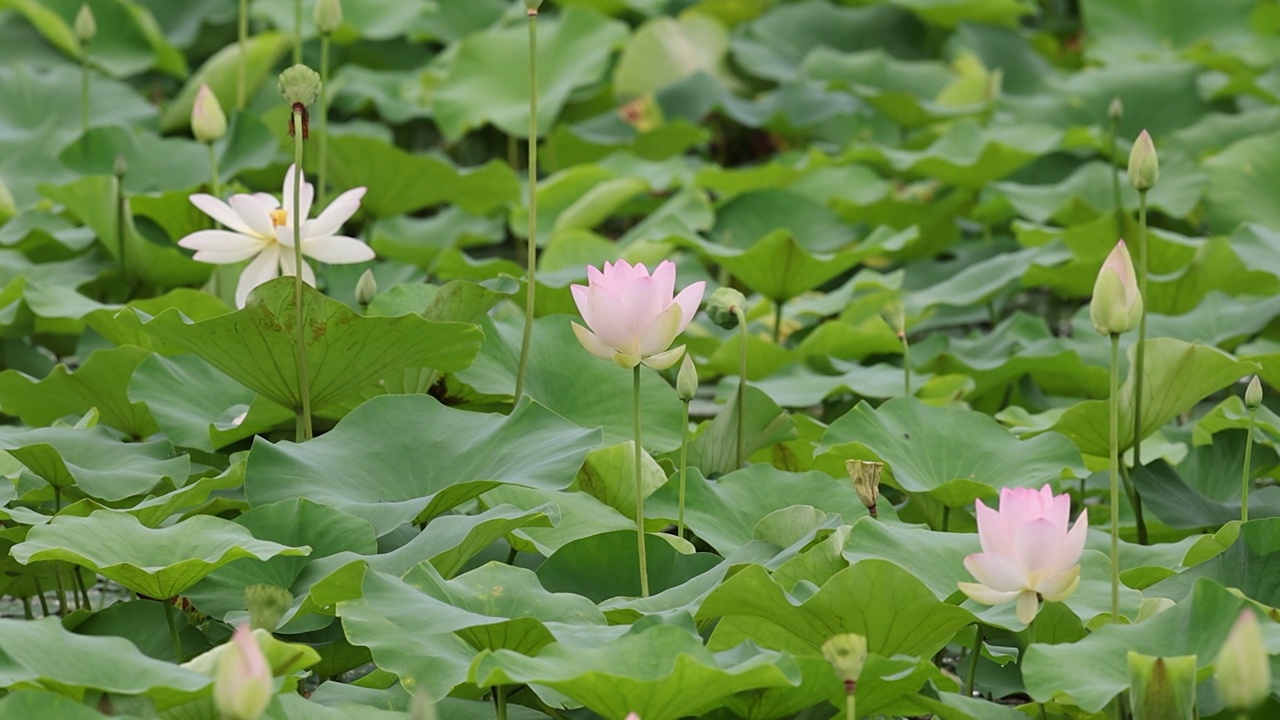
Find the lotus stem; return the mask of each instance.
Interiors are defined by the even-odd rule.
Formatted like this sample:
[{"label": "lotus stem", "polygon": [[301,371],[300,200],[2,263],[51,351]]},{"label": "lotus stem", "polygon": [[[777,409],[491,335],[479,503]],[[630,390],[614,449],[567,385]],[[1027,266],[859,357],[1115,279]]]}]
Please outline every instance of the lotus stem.
[{"label": "lotus stem", "polygon": [[504,686],[499,685],[493,687],[493,694],[495,705],[495,711],[497,720],[506,720],[507,716],[507,706],[506,691]]},{"label": "lotus stem", "polygon": [[326,33],[321,35],[321,85],[319,97],[320,111],[319,123],[320,127],[319,146],[318,151],[319,157],[317,186],[318,206],[323,209],[327,195],[327,151],[329,100],[328,96],[329,80],[330,36]]},{"label": "lotus stem", "polygon": [[1110,394],[1109,398],[1110,418],[1109,428],[1110,438],[1109,462],[1110,466],[1111,562],[1111,623],[1119,623],[1119,450],[1119,379],[1119,334],[1111,333]]},{"label": "lotus stem", "polygon": [[857,720],[858,717],[856,707],[856,692],[848,692],[846,695],[846,716],[847,720]]},{"label": "lotus stem", "polygon": [[781,336],[783,320],[784,301],[778,299],[775,303],[775,321],[773,331],[773,340],[775,344],[781,344]]},{"label": "lotus stem", "polygon": [[[62,574],[63,562],[59,560],[54,563],[55,577],[55,585],[57,594],[59,601],[59,616],[66,616],[68,608]],[[62,506],[61,497],[61,489],[56,485],[52,485],[54,497],[55,517],[59,514]]]},{"label": "lotus stem", "polygon": [[302,7],[302,0],[294,0],[295,18],[295,32],[293,52],[293,64],[297,65],[302,63],[302,20],[303,16]]},{"label": "lotus stem", "polygon": [[739,366],[739,382],[737,387],[736,404],[736,433],[735,456],[735,469],[741,469],[745,462],[745,390],[747,379],[748,333],[744,309],[736,308],[740,333]]},{"label": "lotus stem", "polygon": [[[1145,352],[1147,308],[1149,304],[1149,298],[1147,286],[1149,248],[1147,238],[1147,191],[1139,191],[1139,264],[1138,273],[1139,291],[1144,303],[1139,322],[1139,333],[1134,366],[1134,415],[1133,468],[1135,472],[1142,466],[1141,457],[1143,388],[1145,371]],[[1134,488],[1132,494],[1132,501],[1139,544],[1148,544],[1147,528],[1145,524],[1141,500],[1138,490]]]},{"label": "lotus stem", "polygon": [[1246,441],[1242,477],[1242,495],[1241,522],[1248,522],[1248,502],[1250,485],[1251,457],[1253,442],[1253,436],[1256,422],[1257,408],[1250,408],[1249,417],[1248,433]]},{"label": "lotus stem", "polygon": [[1119,119],[1112,114],[1109,119],[1109,130],[1107,138],[1108,146],[1108,157],[1112,170],[1113,197],[1117,219],[1125,216],[1122,200],[1120,178],[1120,166],[1114,161],[1115,149],[1118,133]]},{"label": "lotus stem", "polygon": [[972,697],[976,682],[976,671],[983,644],[983,626],[979,623],[975,625],[975,638],[972,650],[970,656],[970,665],[967,672],[964,688],[964,695],[967,697]]},{"label": "lotus stem", "polygon": [[904,388],[904,396],[912,396],[911,381],[911,369],[909,343],[905,330],[899,332],[899,337],[902,344],[903,354]]},{"label": "lotus stem", "polygon": [[236,110],[243,110],[246,104],[247,66],[248,5],[248,0],[239,0],[238,29],[238,45],[239,51],[238,58]]},{"label": "lotus stem", "polygon": [[[220,183],[217,153],[212,142],[208,143],[211,172],[210,183],[210,194],[216,197],[220,197]],[[122,239],[122,251],[123,249],[123,237]]]},{"label": "lotus stem", "polygon": [[82,137],[87,131],[89,122],[90,94],[90,68],[88,52],[84,43],[81,47],[81,70],[82,70],[80,103],[81,107],[81,133]]},{"label": "lotus stem", "polygon": [[690,402],[686,400],[683,404],[682,437],[679,464],[679,489],[677,531],[677,537],[684,538],[684,527],[687,469],[687,449],[689,438]]},{"label": "lotus stem", "polygon": [[295,290],[296,360],[299,384],[300,406],[297,410],[296,425],[296,442],[302,442],[313,438],[305,333],[305,315],[303,303],[303,264],[301,248],[301,227],[304,219],[300,215],[300,202],[304,136],[302,111],[296,108],[292,114],[295,164],[292,213],[293,223],[295,267]]},{"label": "lotus stem", "polygon": [[[536,64],[537,10],[530,8],[527,13],[529,36],[529,81],[530,85],[528,147],[528,171],[529,205],[527,235],[527,282],[525,322],[516,378],[515,399],[516,403],[522,397],[532,337],[536,290],[537,236],[537,137],[538,133],[537,112],[537,68]],[[643,542],[641,551],[643,559]]]},{"label": "lotus stem", "polygon": [[634,469],[636,500],[636,514],[639,567],[642,597],[649,597],[647,568],[647,559],[644,528],[644,505],[642,465],[643,453],[641,442],[642,435],[641,420],[641,384],[640,365],[636,365],[633,369],[633,416],[634,438]]}]

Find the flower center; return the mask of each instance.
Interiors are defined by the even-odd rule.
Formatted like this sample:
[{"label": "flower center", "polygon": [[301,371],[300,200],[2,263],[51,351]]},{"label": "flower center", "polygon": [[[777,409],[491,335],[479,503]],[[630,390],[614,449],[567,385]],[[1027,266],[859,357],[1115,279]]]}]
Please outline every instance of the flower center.
[{"label": "flower center", "polygon": [[274,227],[278,227],[285,226],[288,221],[288,214],[286,210],[282,209],[275,209],[270,212],[270,216]]}]

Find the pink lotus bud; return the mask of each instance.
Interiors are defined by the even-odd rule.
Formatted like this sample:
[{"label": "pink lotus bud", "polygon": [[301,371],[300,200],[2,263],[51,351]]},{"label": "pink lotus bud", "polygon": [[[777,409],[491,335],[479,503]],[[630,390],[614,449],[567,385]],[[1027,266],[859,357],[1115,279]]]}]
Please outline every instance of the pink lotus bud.
[{"label": "pink lotus bud", "polygon": [[1120,240],[1104,262],[1095,283],[1090,309],[1090,314],[1096,330],[1103,335],[1120,334],[1129,330],[1139,323],[1143,312],[1143,304],[1133,263],[1124,241]]},{"label": "pink lotus bud", "polygon": [[193,104],[191,118],[191,127],[196,140],[203,143],[210,143],[219,140],[227,133],[227,119],[217,98],[208,85],[204,84],[199,89]]},{"label": "pink lotus bud", "polygon": [[1240,713],[1245,713],[1263,702],[1271,693],[1270,658],[1263,642],[1262,629],[1252,608],[1245,608],[1235,622],[1216,660],[1214,676],[1220,698],[1226,707]]},{"label": "pink lotus bud", "polygon": [[272,670],[248,625],[239,625],[218,660],[218,669],[214,684],[214,702],[219,713],[229,720],[258,720],[266,710],[274,692]]},{"label": "pink lotus bud", "polygon": [[1028,488],[1006,488],[1001,490],[998,510],[989,509],[980,499],[975,503],[979,537],[983,552],[966,556],[964,565],[979,583],[959,583],[959,589],[972,599],[982,604],[997,605],[1016,600],[1017,618],[1024,623],[1031,624],[1037,613],[1040,599],[1058,601],[1069,597],[1079,584],[1079,563],[1087,533],[1087,515],[1082,513],[1069,529],[1070,498],[1066,494],[1055,496],[1046,484],[1039,491]]},{"label": "pink lotus bud", "polygon": [[1132,186],[1141,192],[1145,192],[1153,187],[1158,180],[1159,175],[1158,158],[1153,142],[1147,131],[1143,130],[1135,141],[1132,147],[1127,170],[1128,176]]},{"label": "pink lotus bud", "polygon": [[668,349],[672,341],[689,325],[697,311],[705,289],[705,282],[695,282],[673,298],[676,271],[674,263],[665,260],[657,266],[651,276],[643,264],[632,265],[620,260],[613,264],[606,263],[602,272],[593,267],[587,267],[589,286],[573,285],[571,289],[576,304],[589,329],[572,322],[572,328],[580,343],[592,354],[629,369],[641,363],[656,369],[665,369],[680,360],[684,346]]}]

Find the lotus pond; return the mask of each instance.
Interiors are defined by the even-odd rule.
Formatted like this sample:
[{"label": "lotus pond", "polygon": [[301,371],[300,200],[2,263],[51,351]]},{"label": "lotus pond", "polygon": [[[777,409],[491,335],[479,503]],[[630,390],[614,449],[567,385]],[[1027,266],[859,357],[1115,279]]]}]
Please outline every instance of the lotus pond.
[{"label": "lotus pond", "polygon": [[847,718],[1174,720],[1280,717],[1280,488],[1280,47],[1280,4],[1243,0],[0,0],[0,656],[0,718],[224,720]]}]

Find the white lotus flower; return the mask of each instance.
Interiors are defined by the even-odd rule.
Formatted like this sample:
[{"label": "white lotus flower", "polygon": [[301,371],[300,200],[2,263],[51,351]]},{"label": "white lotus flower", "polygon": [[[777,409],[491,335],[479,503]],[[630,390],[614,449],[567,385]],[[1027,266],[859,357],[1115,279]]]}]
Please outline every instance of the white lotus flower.
[{"label": "white lotus flower", "polygon": [[[191,203],[228,229],[203,230],[187,235],[178,242],[179,246],[195,251],[194,260],[215,264],[232,264],[252,259],[241,274],[236,291],[236,306],[242,308],[251,289],[281,275],[293,276],[295,271],[293,210],[294,166],[291,165],[285,177],[282,194],[283,204],[273,196],[263,193],[232,195],[228,204],[209,194],[190,195]],[[313,186],[303,180],[298,214],[304,219],[301,228],[302,257],[331,264],[363,263],[374,258],[373,250],[361,240],[336,234],[341,226],[357,211],[367,188],[355,188],[340,195],[316,218],[308,219],[314,194]],[[315,286],[315,273],[304,258],[302,269],[304,282]]]}]

